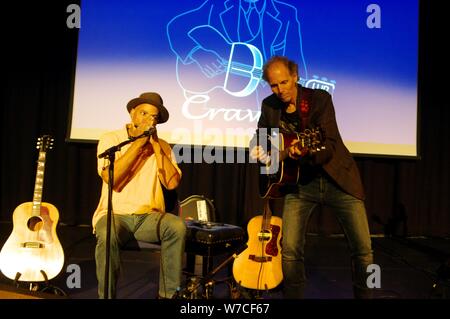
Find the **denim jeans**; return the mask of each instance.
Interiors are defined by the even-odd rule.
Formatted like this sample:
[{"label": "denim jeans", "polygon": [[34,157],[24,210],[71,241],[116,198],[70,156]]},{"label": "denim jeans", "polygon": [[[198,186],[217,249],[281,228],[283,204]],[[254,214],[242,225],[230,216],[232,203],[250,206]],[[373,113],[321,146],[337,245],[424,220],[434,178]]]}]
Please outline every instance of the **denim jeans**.
[{"label": "denim jeans", "polygon": [[[120,271],[120,248],[124,246],[133,236],[136,240],[148,242],[158,242],[156,227],[159,219],[162,215],[159,213],[153,212],[148,214],[130,215],[113,215],[111,225],[110,258],[108,293],[110,298],[116,298],[116,286]],[[180,285],[182,269],[182,259],[184,251],[186,228],[185,222],[173,214],[167,213],[163,217],[160,224],[161,248],[160,272],[159,277],[159,296],[167,298],[171,298]],[[105,215],[96,223],[96,229],[97,243],[95,253],[97,278],[98,282],[98,294],[101,299],[105,298],[104,293],[106,256],[105,258],[107,216]]]},{"label": "denim jeans", "polygon": [[304,262],[304,251],[308,222],[315,207],[319,205],[327,205],[333,209],[347,239],[351,254],[351,266],[354,292],[355,298],[370,298],[370,292],[367,287],[366,281],[367,275],[366,270],[368,265],[373,263],[373,259],[369,229],[364,202],[344,192],[326,176],[321,174],[306,185],[298,185],[296,192],[285,196],[283,214],[282,229],[283,233],[282,244],[282,266],[284,278],[284,298],[303,298],[306,281]]}]

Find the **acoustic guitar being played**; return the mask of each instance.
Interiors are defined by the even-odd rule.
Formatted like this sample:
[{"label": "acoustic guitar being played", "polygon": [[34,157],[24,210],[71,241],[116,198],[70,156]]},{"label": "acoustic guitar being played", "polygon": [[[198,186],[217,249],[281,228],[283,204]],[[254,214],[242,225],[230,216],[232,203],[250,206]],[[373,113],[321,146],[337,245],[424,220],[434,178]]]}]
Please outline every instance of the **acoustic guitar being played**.
[{"label": "acoustic guitar being played", "polygon": [[37,168],[34,191],[33,201],[23,203],[14,210],[13,217],[13,229],[11,234],[5,243],[0,253],[0,270],[7,277],[15,281],[34,282],[45,282],[57,276],[62,269],[64,262],[64,252],[56,233],[56,228],[59,217],[58,209],[53,205],[41,201],[43,188],[45,163],[47,150],[51,148],[54,140],[48,135],[44,135],[38,139],[39,157],[37,163]]},{"label": "acoustic guitar being played", "polygon": [[321,128],[318,127],[313,129],[306,129],[299,133],[283,133],[279,132],[276,137],[267,136],[268,140],[264,145],[275,145],[269,139],[278,138],[276,145],[279,145],[279,151],[276,158],[279,162],[276,171],[272,172],[273,163],[269,163],[268,165],[261,165],[261,170],[259,176],[259,190],[261,198],[280,198],[284,196],[283,187],[287,185],[296,185],[301,175],[299,161],[290,159],[287,155],[289,148],[294,140],[303,149],[307,151],[310,154],[316,153],[324,150],[324,134]]}]

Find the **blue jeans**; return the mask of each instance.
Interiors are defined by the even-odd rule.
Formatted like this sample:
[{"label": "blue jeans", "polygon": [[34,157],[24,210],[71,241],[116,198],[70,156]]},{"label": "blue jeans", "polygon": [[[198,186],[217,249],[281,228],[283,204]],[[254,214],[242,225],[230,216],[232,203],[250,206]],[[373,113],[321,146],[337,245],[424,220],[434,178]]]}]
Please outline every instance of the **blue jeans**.
[{"label": "blue jeans", "polygon": [[282,263],[284,279],[284,298],[303,298],[306,281],[304,262],[304,251],[308,222],[315,207],[319,205],[327,205],[333,209],[347,239],[352,258],[351,264],[354,293],[356,298],[370,298],[370,292],[367,287],[366,281],[367,275],[366,270],[368,265],[373,263],[373,259],[369,229],[364,202],[344,192],[330,180],[328,176],[320,175],[306,185],[299,185],[296,192],[285,196],[283,213]]},{"label": "blue jeans", "polygon": [[[157,232],[157,226],[161,213],[153,212],[148,214],[132,215],[113,215],[111,227],[110,259],[108,293],[110,298],[116,298],[116,285],[120,270],[120,248],[124,246],[133,236],[136,240],[155,243],[158,243]],[[160,224],[161,248],[161,259],[159,279],[159,296],[167,298],[171,298],[180,285],[182,269],[182,259],[184,251],[186,228],[184,221],[177,216],[167,213],[163,217]],[[107,216],[105,215],[96,223],[96,229],[97,243],[95,253],[99,298],[104,298],[105,272],[105,262],[106,234]]]}]

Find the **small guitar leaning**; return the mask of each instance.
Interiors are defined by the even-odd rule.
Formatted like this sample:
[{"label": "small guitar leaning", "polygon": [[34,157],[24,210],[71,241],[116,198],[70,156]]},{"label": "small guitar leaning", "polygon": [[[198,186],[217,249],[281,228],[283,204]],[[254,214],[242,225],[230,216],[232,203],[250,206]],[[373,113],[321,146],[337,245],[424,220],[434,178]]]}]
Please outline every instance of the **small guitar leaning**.
[{"label": "small guitar leaning", "polygon": [[249,222],[247,226],[248,236],[247,248],[235,258],[233,265],[233,275],[235,280],[240,286],[251,289],[262,290],[269,290],[277,287],[283,279],[281,259],[282,218],[272,215],[268,202],[266,201],[265,207],[263,215],[253,217]]},{"label": "small guitar leaning", "polygon": [[16,208],[13,214],[13,231],[4,245],[0,253],[0,270],[7,277],[15,281],[34,282],[40,282],[47,281],[57,276],[62,269],[64,262],[64,252],[56,233],[56,228],[59,217],[59,213],[55,206],[49,203],[41,202],[43,186],[46,155],[47,150],[52,147],[53,139],[48,135],[44,135],[38,139],[37,147],[39,150],[33,200],[32,202],[23,203]]}]

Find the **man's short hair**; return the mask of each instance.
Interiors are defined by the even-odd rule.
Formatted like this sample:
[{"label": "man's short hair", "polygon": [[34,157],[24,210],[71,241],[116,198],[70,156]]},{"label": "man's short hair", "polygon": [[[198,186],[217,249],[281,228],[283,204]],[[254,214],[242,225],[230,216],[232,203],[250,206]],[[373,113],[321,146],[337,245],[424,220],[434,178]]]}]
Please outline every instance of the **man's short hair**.
[{"label": "man's short hair", "polygon": [[273,56],[267,61],[266,62],[263,67],[263,72],[262,77],[267,83],[267,72],[271,65],[276,63],[280,63],[287,67],[291,75],[296,74],[298,75],[298,64],[284,56]]}]

